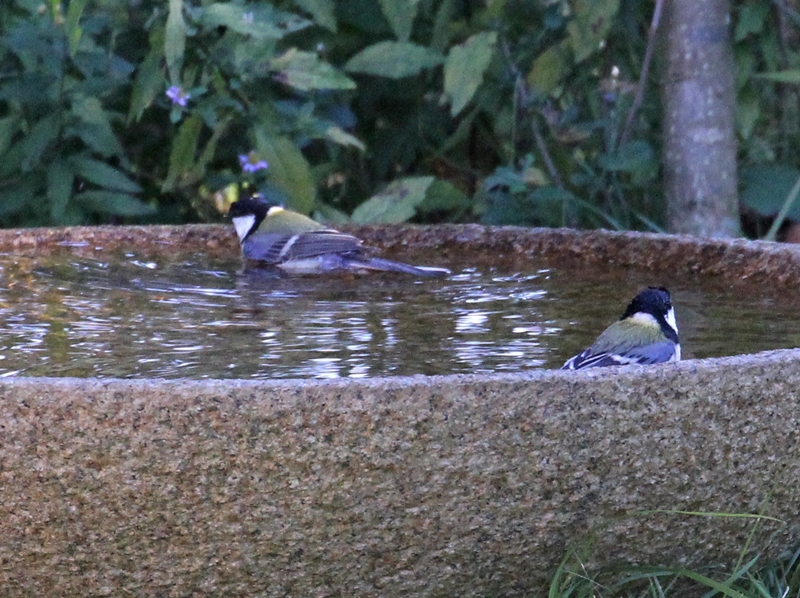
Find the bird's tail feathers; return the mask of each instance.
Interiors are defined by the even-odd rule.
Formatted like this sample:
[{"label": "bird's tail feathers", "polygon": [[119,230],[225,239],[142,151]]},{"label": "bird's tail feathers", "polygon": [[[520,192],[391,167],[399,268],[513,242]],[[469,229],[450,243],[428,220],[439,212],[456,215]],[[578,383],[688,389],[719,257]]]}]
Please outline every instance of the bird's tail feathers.
[{"label": "bird's tail feathers", "polygon": [[434,277],[450,275],[451,271],[447,268],[423,266],[417,266],[389,260],[381,258],[370,258],[366,260],[352,260],[351,264],[356,267],[371,270],[400,272],[418,276]]}]

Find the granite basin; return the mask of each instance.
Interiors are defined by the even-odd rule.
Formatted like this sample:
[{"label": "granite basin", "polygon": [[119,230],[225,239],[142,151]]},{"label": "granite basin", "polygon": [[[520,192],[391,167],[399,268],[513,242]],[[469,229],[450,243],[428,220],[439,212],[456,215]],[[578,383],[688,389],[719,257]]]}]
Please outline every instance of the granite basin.
[{"label": "granite basin", "polygon": [[[6,378],[0,381],[0,585],[7,596],[229,595],[234,596],[526,596],[544,587],[569,547],[586,547],[591,566],[621,562],[656,565],[732,566],[755,528],[750,547],[769,556],[800,542],[799,349],[647,367],[625,367],[575,372],[535,371],[514,374],[376,378],[364,380],[203,381],[143,379]],[[469,249],[523,262],[536,254],[564,267],[665,268],[738,286],[770,285],[778,292],[792,292],[800,279],[800,252],[792,246],[659,235],[451,225],[354,229],[368,244],[399,252],[405,246],[428,248],[444,259]],[[157,254],[202,251],[228,255],[238,250],[232,230],[216,226],[112,227],[0,231],[0,251],[33,254],[60,250],[83,254],[134,247]],[[700,516],[691,512],[761,513],[769,520]]]}]

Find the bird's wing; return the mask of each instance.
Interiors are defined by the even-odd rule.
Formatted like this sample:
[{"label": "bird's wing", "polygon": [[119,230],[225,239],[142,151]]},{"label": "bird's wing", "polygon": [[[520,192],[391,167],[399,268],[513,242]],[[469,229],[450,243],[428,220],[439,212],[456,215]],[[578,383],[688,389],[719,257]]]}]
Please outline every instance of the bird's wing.
[{"label": "bird's wing", "polygon": [[346,259],[346,265],[352,269],[398,272],[419,276],[434,277],[441,276],[445,276],[451,273],[449,269],[445,268],[413,265],[381,258],[365,256],[360,251],[355,257]]},{"label": "bird's wing", "polygon": [[624,357],[633,360],[629,363],[648,364],[653,364],[666,362],[674,358],[676,350],[676,345],[670,341],[667,340],[643,346],[630,350],[624,354]]},{"label": "bird's wing", "polygon": [[675,344],[669,341],[663,341],[618,352],[604,351],[596,352],[594,347],[590,347],[567,361],[561,369],[581,369],[591,367],[601,367],[634,364],[644,365],[661,363],[669,361],[674,357],[676,350]]},{"label": "bird's wing", "polygon": [[268,263],[277,264],[292,260],[299,260],[326,254],[338,254],[356,252],[361,249],[361,241],[353,236],[333,230],[321,230],[297,234],[257,233],[248,238],[245,242],[243,248],[244,253],[247,258]]}]

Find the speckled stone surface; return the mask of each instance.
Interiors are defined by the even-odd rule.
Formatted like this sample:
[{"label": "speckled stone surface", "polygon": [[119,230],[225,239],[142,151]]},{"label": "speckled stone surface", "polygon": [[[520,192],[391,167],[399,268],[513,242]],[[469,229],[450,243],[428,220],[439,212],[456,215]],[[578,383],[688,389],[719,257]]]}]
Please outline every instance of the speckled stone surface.
[{"label": "speckled stone surface", "polygon": [[[574,265],[649,269],[655,272],[665,271],[719,278],[732,283],[744,282],[749,285],[768,284],[773,286],[796,285],[800,280],[800,245],[782,244],[743,240],[699,240],[694,237],[631,232],[579,231],[568,229],[532,229],[517,227],[489,227],[477,225],[445,225],[424,227],[409,225],[385,227],[373,226],[341,227],[357,234],[369,246],[390,250],[400,256],[405,247],[430,250],[433,262],[442,263],[455,256],[462,257],[467,249],[472,253],[478,248],[487,255],[508,261],[518,260],[522,265],[533,257],[540,257],[568,267]],[[98,256],[110,252],[135,251],[146,255],[179,256],[183,253],[202,252],[228,256],[239,252],[233,227],[222,225],[191,225],[182,227],[160,226],[132,227],[79,227],[55,229],[28,229],[0,230],[0,251],[33,254],[43,251],[67,251],[80,255]]]},{"label": "speckled stone surface", "polygon": [[[800,541],[800,350],[660,365],[587,371],[329,381],[190,381],[9,378],[0,380],[0,585],[3,596],[525,596],[545,584],[571,543],[594,539],[593,563],[732,564],[755,524],[743,519],[690,516],[653,510],[762,513],[781,521],[761,521],[751,547],[773,553]],[[667,236],[449,226],[440,228],[357,229],[362,237],[378,247],[427,246],[455,252],[468,245],[523,258],[535,253],[577,264],[606,262],[647,268],[656,248],[676,268],[731,280],[794,286],[800,277],[800,254],[793,248],[762,243],[712,241],[705,244]],[[162,247],[170,251],[237,251],[229,229],[202,227],[167,227],[0,231],[0,251],[24,252]]]}]

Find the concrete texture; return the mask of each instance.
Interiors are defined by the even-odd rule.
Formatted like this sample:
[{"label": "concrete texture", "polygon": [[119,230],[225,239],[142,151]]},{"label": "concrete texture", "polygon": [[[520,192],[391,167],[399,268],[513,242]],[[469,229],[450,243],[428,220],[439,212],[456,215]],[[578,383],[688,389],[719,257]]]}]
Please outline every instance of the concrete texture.
[{"label": "concrete texture", "polygon": [[[546,583],[570,545],[588,549],[591,564],[732,565],[756,523],[752,520],[652,512],[661,510],[760,513],[781,521],[761,520],[751,546],[769,555],[800,541],[800,409],[800,349],[721,359],[588,371],[327,381],[213,381],[6,379],[0,381],[0,583],[4,596],[524,596]],[[357,229],[369,243],[397,252],[408,246],[436,247],[446,254],[476,247],[524,261],[531,252],[568,263],[589,265],[610,260],[619,266],[655,267],[654,252],[668,256],[674,269],[746,284],[797,285],[800,260],[796,249],[762,243],[712,241],[707,243],[666,236],[452,226],[439,228]],[[123,250],[236,252],[233,234],[218,227],[156,227],[0,231],[0,249],[17,252]]]}]

